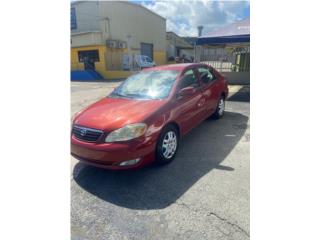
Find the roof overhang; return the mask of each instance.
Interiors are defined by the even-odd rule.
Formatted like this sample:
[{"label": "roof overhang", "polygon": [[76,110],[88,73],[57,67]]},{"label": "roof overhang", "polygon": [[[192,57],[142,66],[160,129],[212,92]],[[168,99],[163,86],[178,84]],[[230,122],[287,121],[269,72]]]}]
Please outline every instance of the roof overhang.
[{"label": "roof overhang", "polygon": [[216,44],[235,43],[249,43],[250,41],[250,34],[246,34],[248,35],[242,35],[226,36],[212,37],[202,38],[198,38],[196,42],[197,45],[210,44]]},{"label": "roof overhang", "polygon": [[196,43],[197,45],[210,44],[217,44],[238,43],[249,43],[250,41],[250,18],[247,18],[240,21],[236,22],[233,23],[220,28],[215,31],[202,36],[197,39]]},{"label": "roof overhang", "polygon": [[85,35],[90,34],[100,34],[103,32],[99,31],[85,31],[81,32],[71,32],[71,36]]}]

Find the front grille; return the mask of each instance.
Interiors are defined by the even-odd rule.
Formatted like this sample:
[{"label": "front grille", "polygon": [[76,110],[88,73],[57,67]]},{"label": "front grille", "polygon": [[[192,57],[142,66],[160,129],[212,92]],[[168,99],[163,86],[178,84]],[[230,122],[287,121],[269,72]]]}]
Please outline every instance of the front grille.
[{"label": "front grille", "polygon": [[74,125],[72,131],[74,136],[78,139],[83,141],[92,142],[96,142],[100,137],[103,133],[103,131],[89,128],[84,127],[80,126]]}]

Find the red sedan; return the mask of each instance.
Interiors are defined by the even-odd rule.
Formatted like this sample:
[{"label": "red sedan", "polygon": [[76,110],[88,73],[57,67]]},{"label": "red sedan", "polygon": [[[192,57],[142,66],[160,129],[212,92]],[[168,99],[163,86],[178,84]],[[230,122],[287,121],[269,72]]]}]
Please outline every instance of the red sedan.
[{"label": "red sedan", "polygon": [[76,114],[73,121],[71,139],[71,154],[76,158],[91,165],[111,169],[118,169],[139,168],[154,161],[160,164],[166,164],[172,161],[176,156],[179,144],[179,139],[203,121],[209,117],[217,119],[223,116],[226,98],[228,94],[227,81],[214,69],[207,64],[176,64],[149,68],[129,77],[108,96],[91,105]]}]

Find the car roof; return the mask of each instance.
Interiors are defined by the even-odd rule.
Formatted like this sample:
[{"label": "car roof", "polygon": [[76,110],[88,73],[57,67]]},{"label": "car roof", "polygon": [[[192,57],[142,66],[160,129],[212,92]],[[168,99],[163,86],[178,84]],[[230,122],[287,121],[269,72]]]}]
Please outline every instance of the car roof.
[{"label": "car roof", "polygon": [[179,64],[174,64],[162,65],[149,68],[145,68],[144,71],[153,70],[175,70],[182,71],[187,68],[189,67],[193,67],[206,66],[206,64],[198,63],[181,63]]}]

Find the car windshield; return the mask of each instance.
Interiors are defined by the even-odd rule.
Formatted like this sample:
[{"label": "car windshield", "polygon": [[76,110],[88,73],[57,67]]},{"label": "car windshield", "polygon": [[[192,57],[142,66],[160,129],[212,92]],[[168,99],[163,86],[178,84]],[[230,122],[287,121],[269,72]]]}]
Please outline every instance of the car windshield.
[{"label": "car windshield", "polygon": [[179,73],[179,71],[171,70],[160,70],[156,71],[152,70],[144,71],[131,76],[126,80],[109,95],[111,97],[117,97],[139,99],[162,99],[168,97],[169,94],[175,80]]}]

